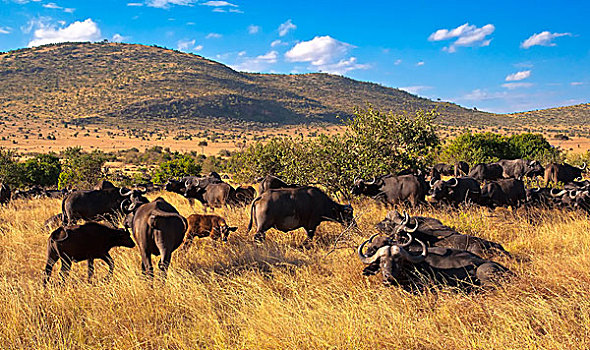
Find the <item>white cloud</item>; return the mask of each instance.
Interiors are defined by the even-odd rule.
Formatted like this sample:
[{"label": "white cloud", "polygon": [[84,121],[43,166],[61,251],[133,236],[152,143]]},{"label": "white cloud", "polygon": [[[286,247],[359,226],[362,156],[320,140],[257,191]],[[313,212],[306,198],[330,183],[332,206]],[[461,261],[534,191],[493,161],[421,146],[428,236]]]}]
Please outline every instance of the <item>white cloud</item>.
[{"label": "white cloud", "polygon": [[356,57],[351,57],[348,59],[343,59],[337,62],[338,63],[319,65],[318,67],[321,72],[334,74],[338,74],[342,75],[349,71],[361,69],[366,69],[370,68],[370,64],[361,64],[357,63]]},{"label": "white cloud", "polygon": [[507,96],[507,92],[497,92],[491,93],[485,90],[480,89],[476,89],[466,94],[457,99],[459,100],[476,101],[480,101],[497,99],[504,98]]},{"label": "white cloud", "polygon": [[54,9],[62,9],[62,7],[61,7],[56,4],[52,2],[49,3],[41,5],[45,8]]},{"label": "white cloud", "polygon": [[249,25],[251,26],[248,26],[248,30],[249,34],[255,34],[259,32],[260,30],[260,26],[253,25]]},{"label": "white cloud", "polygon": [[127,40],[131,37],[121,35],[117,33],[113,35],[111,39],[112,42],[122,42]]},{"label": "white cloud", "polygon": [[416,63],[416,66],[419,67],[424,65],[426,63],[424,61],[420,61]]},{"label": "white cloud", "polygon": [[432,86],[418,85],[416,86],[401,87],[398,89],[403,90],[412,94],[417,94],[422,91],[432,89]]},{"label": "white cloud", "polygon": [[146,3],[147,6],[152,7],[166,9],[170,7],[172,5],[185,6],[189,6],[193,4],[197,0],[147,0]]},{"label": "white cloud", "polygon": [[555,38],[565,36],[572,36],[572,33],[552,33],[548,31],[542,31],[544,32],[534,34],[530,37],[521,43],[520,47],[526,49],[530,48],[530,47],[538,45],[543,46],[555,46],[557,45],[551,41]]},{"label": "white cloud", "polygon": [[241,10],[236,8],[230,8],[229,11],[231,13],[245,13]]},{"label": "white cloud", "polygon": [[275,41],[271,42],[270,46],[273,47],[277,47],[275,46],[281,45],[282,41],[277,39],[278,40],[273,40]]},{"label": "white cloud", "polygon": [[285,22],[281,24],[278,28],[279,36],[285,36],[289,31],[294,30],[298,27],[297,26],[293,24],[291,19],[290,19]]},{"label": "white cloud", "polygon": [[192,40],[179,40],[177,43],[177,49],[181,51],[185,51],[189,49],[190,47],[194,47],[196,40],[194,39]]},{"label": "white cloud", "polygon": [[217,39],[222,37],[222,35],[217,33],[209,33],[206,37],[206,39]]},{"label": "white cloud", "polygon": [[127,6],[134,7],[139,7],[143,6],[143,3],[131,2],[132,3],[127,3]]},{"label": "white cloud", "polygon": [[397,59],[394,63],[394,65],[399,65],[403,62],[402,59]]},{"label": "white cloud", "polygon": [[263,55],[260,55],[256,57],[245,57],[246,52],[242,51],[238,53],[238,57],[241,57],[240,62],[231,67],[239,71],[259,72],[267,69],[270,65],[275,64],[278,60],[278,55],[279,55],[277,51],[272,50]]},{"label": "white cloud", "polygon": [[573,86],[577,86],[584,85],[584,83],[582,82],[571,82],[570,85]]},{"label": "white cloud", "polygon": [[194,51],[199,51],[203,49],[203,45],[198,45],[194,47],[193,50]]},{"label": "white cloud", "polygon": [[7,27],[0,27],[0,34],[7,34],[11,33],[12,29],[13,28]]},{"label": "white cloud", "polygon": [[481,47],[488,46],[492,39],[486,39],[486,37],[494,32],[495,28],[493,24],[488,24],[480,28],[474,25],[470,25],[466,23],[458,27],[450,30],[446,29],[440,29],[431,34],[428,39],[430,41],[442,41],[456,38],[456,40],[449,46],[442,49],[450,53],[456,52],[457,47],[462,46]]},{"label": "white cloud", "polygon": [[519,71],[510,75],[506,76],[505,81],[519,81],[527,78],[530,77],[531,73],[531,70],[528,70],[524,71]]},{"label": "white cloud", "polygon": [[311,40],[298,43],[284,54],[288,61],[295,62],[311,62],[312,65],[322,65],[327,64],[333,61],[337,58],[346,55],[350,49],[355,47],[351,45],[337,40],[329,36],[316,36]]},{"label": "white cloud", "polygon": [[64,8],[64,12],[68,13],[72,13],[76,10],[73,8]]},{"label": "white cloud", "polygon": [[203,5],[207,6],[220,7],[228,6],[231,7],[238,7],[238,5],[233,4],[226,1],[208,1],[202,4]]},{"label": "white cloud", "polygon": [[508,83],[502,84],[502,87],[512,90],[518,88],[527,88],[533,86],[533,84],[531,83],[523,82],[519,82],[517,83]]},{"label": "white cloud", "polygon": [[101,33],[96,23],[92,21],[93,20],[89,18],[84,21],[77,21],[66,27],[58,28],[43,25],[38,22],[37,21],[39,28],[34,31],[34,37],[28,44],[29,47],[42,45],[51,43],[68,42],[75,42],[96,41],[101,38]]}]

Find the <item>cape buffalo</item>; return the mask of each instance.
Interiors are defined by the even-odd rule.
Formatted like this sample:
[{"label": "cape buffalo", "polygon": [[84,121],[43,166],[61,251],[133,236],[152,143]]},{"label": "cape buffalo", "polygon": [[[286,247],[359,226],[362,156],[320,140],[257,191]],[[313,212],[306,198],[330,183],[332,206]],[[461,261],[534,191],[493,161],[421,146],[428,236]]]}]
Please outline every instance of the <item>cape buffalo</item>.
[{"label": "cape buffalo", "polygon": [[[431,282],[470,289],[473,285],[490,286],[495,285],[510,273],[507,268],[493,261],[484,259],[468,251],[441,247],[427,247],[422,241],[415,239],[421,246],[421,251],[420,255],[414,255],[405,249],[404,244],[385,245],[381,247],[372,255],[366,255],[363,251],[364,246],[372,240],[370,239],[363,242],[358,248],[358,255],[362,263],[369,265],[378,263],[383,276],[383,283],[388,284],[398,284],[404,286],[424,285],[425,279]],[[372,275],[378,271],[371,271]]]},{"label": "cape buffalo", "polygon": [[482,186],[481,194],[479,204],[492,208],[500,206],[511,206],[515,208],[526,201],[526,192],[523,180],[511,178],[512,179],[501,179],[487,183]]},{"label": "cape buffalo", "polygon": [[188,183],[184,195],[187,198],[191,199],[196,199],[204,205],[205,209],[210,208],[221,208],[226,205],[231,206],[237,205],[238,201],[236,197],[236,191],[232,186],[224,182],[218,183],[210,183],[206,186],[202,186],[198,181],[195,183]]},{"label": "cape buffalo", "polygon": [[586,170],[586,163],[580,168],[567,164],[550,163],[545,169],[545,183],[547,187],[551,181],[553,184],[561,183],[566,184],[572,182],[577,179],[582,177],[582,173]]},{"label": "cape buffalo", "polygon": [[131,199],[131,201],[141,200],[145,201],[143,195],[146,191],[136,190],[129,190],[122,188],[109,188],[102,190],[76,191],[71,193],[64,198],[62,202],[62,209],[64,225],[73,224],[79,219],[88,220],[98,220],[106,218],[110,221],[114,221],[114,214],[120,210],[122,204],[125,199]]},{"label": "cape buffalo", "polygon": [[130,234],[127,230],[115,229],[93,222],[89,222],[82,225],[67,226],[58,228],[52,232],[48,240],[47,249],[47,260],[45,270],[44,284],[49,280],[54,264],[61,259],[61,273],[62,277],[68,276],[72,262],[79,262],[84,260],[88,260],[88,280],[91,281],[94,271],[94,259],[100,259],[106,262],[109,267],[109,278],[112,276],[114,268],[113,260],[109,253],[111,248],[120,246],[132,248],[136,245],[131,238]]},{"label": "cape buffalo", "polygon": [[403,175],[399,176],[391,175],[385,175],[373,179],[367,182],[361,179],[356,179],[351,191],[352,195],[364,195],[369,196],[385,204],[395,204],[407,202],[416,207],[419,203],[424,202],[426,191],[424,187],[425,185],[418,175]]},{"label": "cape buffalo", "polygon": [[242,185],[242,186],[237,187],[235,190],[235,196],[237,203],[244,206],[249,204],[253,201],[256,196],[256,192],[254,188],[255,187]]},{"label": "cape buffalo", "polygon": [[263,193],[253,201],[251,208],[251,214],[248,230],[249,232],[255,223],[256,227],[255,241],[263,241],[267,230],[273,227],[283,232],[294,230],[303,227],[307,233],[307,238],[303,245],[311,243],[316,229],[320,223],[327,220],[337,222],[347,226],[354,223],[353,209],[351,205],[340,205],[319,189],[309,186],[292,189],[272,189]]},{"label": "cape buffalo", "polygon": [[512,160],[501,160],[495,163],[501,166],[503,170],[503,178],[514,178],[520,180],[522,180],[525,176],[530,177],[540,176],[543,175],[545,169],[543,167],[539,162],[535,160],[533,161],[521,159],[516,159]]},{"label": "cape buffalo", "polygon": [[457,177],[463,176],[467,176],[469,172],[469,164],[463,161],[459,161],[455,163],[454,168],[454,176]]},{"label": "cape buffalo", "polygon": [[0,184],[0,205],[8,204],[10,202],[11,196],[11,192],[10,188],[7,184],[1,183]]},{"label": "cape buffalo", "polygon": [[404,241],[408,234],[424,242],[429,246],[435,247],[442,247],[466,250],[472,253],[483,256],[499,254],[509,256],[511,255],[504,249],[502,245],[485,239],[469,235],[462,234],[447,226],[437,219],[428,217],[415,217],[411,218],[405,212],[403,218],[397,211],[390,211],[384,220],[375,225],[377,229],[397,243]]},{"label": "cape buffalo", "polygon": [[167,270],[171,260],[172,253],[181,245],[188,226],[186,219],[170,204],[160,197],[151,202],[130,208],[126,211],[129,213],[126,219],[126,224],[132,227],[133,234],[139,248],[141,254],[142,264],[142,270],[148,277],[153,278],[153,269],[151,255],[161,255],[161,259],[158,265],[164,277],[166,277]]},{"label": "cape buffalo", "polygon": [[495,180],[503,178],[503,174],[504,170],[499,164],[495,163],[486,164],[484,163],[479,163],[472,168],[469,172],[468,177],[474,178],[478,181],[482,182],[486,180]]},{"label": "cape buffalo", "polygon": [[111,182],[107,180],[103,180],[101,181],[95,185],[93,189],[96,190],[100,190],[112,188],[116,188],[116,186]]},{"label": "cape buffalo", "polygon": [[255,181],[259,184],[259,193],[261,194],[270,189],[289,188],[296,188],[302,186],[295,184],[288,184],[283,181],[277,177],[272,175],[266,175],[265,177],[259,178]]},{"label": "cape buffalo", "polygon": [[190,244],[195,236],[201,238],[209,236],[215,240],[219,238],[226,242],[230,232],[236,231],[238,227],[232,227],[228,226],[224,218],[216,215],[208,215],[192,214],[186,218],[188,223],[187,236],[185,242],[186,246]]},{"label": "cape buffalo", "polygon": [[479,183],[474,179],[470,177],[461,177],[459,178],[451,178],[450,180],[446,181],[441,180],[431,181],[431,185],[430,194],[435,201],[440,202],[445,202],[454,206],[470,201],[476,203],[478,202],[481,191]]},{"label": "cape buffalo", "polygon": [[433,178],[440,179],[442,175],[443,176],[451,176],[455,173],[453,165],[449,164],[442,163],[438,163],[433,166],[430,172],[430,175],[431,179]]}]

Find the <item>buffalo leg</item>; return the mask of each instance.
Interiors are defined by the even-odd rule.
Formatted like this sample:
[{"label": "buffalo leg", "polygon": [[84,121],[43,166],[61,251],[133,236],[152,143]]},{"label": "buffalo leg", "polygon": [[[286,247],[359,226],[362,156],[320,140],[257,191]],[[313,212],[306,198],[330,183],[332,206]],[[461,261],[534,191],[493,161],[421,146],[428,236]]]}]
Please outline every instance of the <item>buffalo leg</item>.
[{"label": "buffalo leg", "polygon": [[92,282],[92,278],[94,273],[94,259],[89,259],[88,262],[88,283],[90,283]]},{"label": "buffalo leg", "polygon": [[171,258],[171,252],[167,250],[163,250],[165,251],[161,251],[161,258],[158,264],[158,266],[161,271],[163,279],[166,279],[167,275],[167,271],[170,264]]},{"label": "buffalo leg", "polygon": [[110,281],[113,275],[114,269],[114,262],[112,258],[109,253],[106,253],[101,259],[108,265],[109,269],[107,277],[107,281]]},{"label": "buffalo leg", "polygon": [[312,228],[306,228],[306,230],[307,236],[302,245],[304,246],[302,247],[309,247],[312,243],[315,233],[316,227]]},{"label": "buffalo leg", "polygon": [[145,252],[142,252],[142,270],[143,274],[150,278],[153,278],[154,274],[153,273],[153,268],[150,254]]},{"label": "buffalo leg", "polygon": [[60,276],[63,282],[67,277],[68,277],[70,272],[72,263],[69,259],[62,257],[61,261],[62,263],[60,271]]},{"label": "buffalo leg", "polygon": [[58,254],[49,245],[48,250],[48,252],[46,265],[45,270],[45,276],[43,282],[45,284],[47,283],[51,275],[54,264],[56,263],[59,258]]}]

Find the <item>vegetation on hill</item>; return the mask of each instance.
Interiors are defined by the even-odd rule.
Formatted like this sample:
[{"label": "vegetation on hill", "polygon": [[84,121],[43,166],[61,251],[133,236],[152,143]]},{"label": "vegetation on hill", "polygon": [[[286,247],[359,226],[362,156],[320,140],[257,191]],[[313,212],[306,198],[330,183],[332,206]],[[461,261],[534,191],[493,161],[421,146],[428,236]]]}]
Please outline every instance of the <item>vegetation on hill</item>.
[{"label": "vegetation on hill", "polygon": [[400,90],[329,74],[305,74],[291,75],[243,73],[197,55],[151,46],[101,42],[97,43],[64,43],[17,50],[0,54],[0,114],[20,118],[58,118],[67,121],[78,117],[77,122],[90,121],[105,121],[117,123],[130,118],[139,121],[175,122],[179,120],[201,118],[231,118],[235,120],[289,124],[305,123],[314,121],[335,122],[337,116],[349,117],[354,107],[369,103],[382,110],[395,112],[437,109],[443,116],[438,123],[453,125],[492,125],[495,118],[512,119],[463,108],[451,103],[431,101]]}]

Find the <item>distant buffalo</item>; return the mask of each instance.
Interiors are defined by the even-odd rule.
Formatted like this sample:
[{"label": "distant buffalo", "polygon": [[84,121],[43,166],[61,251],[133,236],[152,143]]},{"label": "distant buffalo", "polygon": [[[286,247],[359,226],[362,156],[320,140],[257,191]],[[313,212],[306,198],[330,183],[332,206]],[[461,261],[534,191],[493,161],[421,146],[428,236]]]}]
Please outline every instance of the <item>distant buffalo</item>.
[{"label": "distant buffalo", "polygon": [[354,185],[351,190],[352,195],[365,195],[370,197],[385,204],[400,204],[406,202],[413,206],[423,203],[426,194],[425,183],[420,176],[411,174],[398,176],[392,175],[386,175],[375,178],[369,181],[361,179],[355,180]]},{"label": "distant buffalo", "polygon": [[582,173],[586,170],[586,163],[583,163],[583,166],[579,168],[568,164],[550,163],[545,169],[545,182],[547,187],[551,183],[555,184],[560,183],[567,184],[577,179],[582,177]]},{"label": "distant buffalo", "polygon": [[9,203],[11,199],[11,192],[10,188],[7,184],[1,183],[0,184],[0,205],[4,205]]}]

